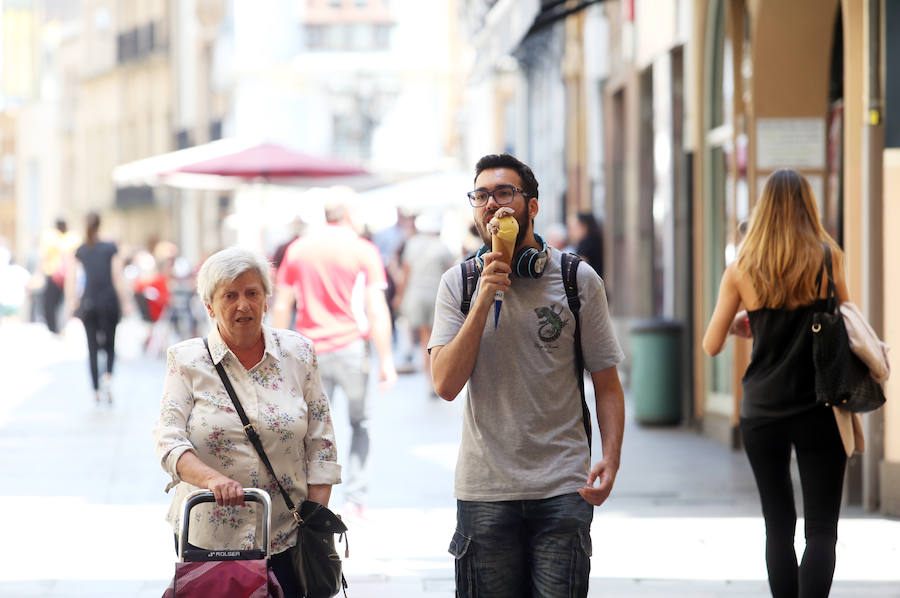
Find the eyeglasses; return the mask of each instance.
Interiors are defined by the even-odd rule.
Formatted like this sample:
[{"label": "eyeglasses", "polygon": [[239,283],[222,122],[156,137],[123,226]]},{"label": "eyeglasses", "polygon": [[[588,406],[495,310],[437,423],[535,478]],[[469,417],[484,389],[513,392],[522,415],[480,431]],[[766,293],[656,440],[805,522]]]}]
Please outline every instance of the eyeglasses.
[{"label": "eyeglasses", "polygon": [[484,189],[477,189],[467,193],[470,202],[473,207],[483,207],[488,201],[492,196],[498,205],[506,205],[512,202],[516,193],[520,193],[524,194],[523,190],[511,185],[501,185],[496,187],[492,192]]}]

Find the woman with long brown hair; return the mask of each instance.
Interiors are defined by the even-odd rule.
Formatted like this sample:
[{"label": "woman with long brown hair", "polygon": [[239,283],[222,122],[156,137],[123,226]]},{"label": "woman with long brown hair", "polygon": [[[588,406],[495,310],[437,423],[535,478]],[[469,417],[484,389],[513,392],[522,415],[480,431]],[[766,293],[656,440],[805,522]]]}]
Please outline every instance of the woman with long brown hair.
[{"label": "woman with long brown hair", "polygon": [[[794,170],[782,169],[771,174],[751,215],[749,227],[735,261],[724,270],[717,303],[703,340],[703,349],[712,356],[721,352],[729,333],[753,338],[752,358],[742,381],[741,428],[744,445],[758,487],[766,529],[766,560],[770,588],[774,597],[827,597],[833,578],[837,532],[846,456],[832,410],[816,404],[811,327],[813,311],[824,311],[828,274],[821,275],[827,250],[831,253],[838,302],[848,301],[842,251],[821,225],[816,203],[807,180]],[[792,448],[796,454],[802,489],[806,547],[799,565],[794,548],[796,513],[790,470]]]}]

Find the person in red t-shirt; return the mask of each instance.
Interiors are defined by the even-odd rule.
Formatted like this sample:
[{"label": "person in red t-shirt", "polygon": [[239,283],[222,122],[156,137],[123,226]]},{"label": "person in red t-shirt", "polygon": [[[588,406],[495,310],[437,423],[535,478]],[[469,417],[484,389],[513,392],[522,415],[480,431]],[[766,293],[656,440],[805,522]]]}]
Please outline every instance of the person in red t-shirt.
[{"label": "person in red t-shirt", "polygon": [[296,330],[313,341],[324,389],[330,400],[336,386],[340,386],[348,398],[352,436],[345,495],[349,508],[360,515],[366,503],[369,443],[367,397],[369,362],[368,340],[371,339],[379,359],[379,390],[384,391],[392,386],[397,377],[391,350],[391,319],[384,292],[387,286],[385,271],[377,248],[355,232],[348,207],[342,203],[326,206],[326,226],[298,238],[289,245],[277,273],[277,289],[273,312],[273,327],[289,327],[292,307],[296,300]]},{"label": "person in red t-shirt", "polygon": [[157,322],[164,311],[168,306],[170,298],[170,293],[167,280],[164,274],[159,271],[151,275],[139,278],[134,285],[134,289],[135,293],[141,295],[146,303],[147,313],[146,317],[151,322]]}]

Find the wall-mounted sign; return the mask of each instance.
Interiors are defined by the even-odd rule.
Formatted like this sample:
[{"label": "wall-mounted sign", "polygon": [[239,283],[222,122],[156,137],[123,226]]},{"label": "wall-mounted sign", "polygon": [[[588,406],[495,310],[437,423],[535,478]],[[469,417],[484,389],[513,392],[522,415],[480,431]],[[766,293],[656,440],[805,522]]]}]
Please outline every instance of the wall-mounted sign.
[{"label": "wall-mounted sign", "polygon": [[825,120],[821,118],[759,118],[756,122],[756,167],[761,170],[770,170],[780,168],[789,168],[819,170],[825,168],[825,159],[826,137]]}]

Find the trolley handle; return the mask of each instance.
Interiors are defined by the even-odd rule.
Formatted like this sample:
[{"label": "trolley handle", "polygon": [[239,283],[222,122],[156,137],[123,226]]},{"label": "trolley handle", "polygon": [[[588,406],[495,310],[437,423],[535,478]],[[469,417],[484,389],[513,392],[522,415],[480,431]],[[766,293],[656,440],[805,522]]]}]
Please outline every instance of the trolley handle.
[{"label": "trolley handle", "polygon": [[[192,492],[185,497],[182,508],[181,531],[179,538],[178,554],[179,560],[183,560],[184,553],[187,548],[190,519],[189,515],[191,510],[196,506],[204,503],[215,502],[214,493],[208,490],[200,489]],[[248,502],[255,502],[262,505],[264,522],[262,537],[262,543],[266,558],[269,558],[269,541],[268,536],[271,523],[271,500],[269,494],[264,490],[256,488],[244,488],[244,500]]]}]

